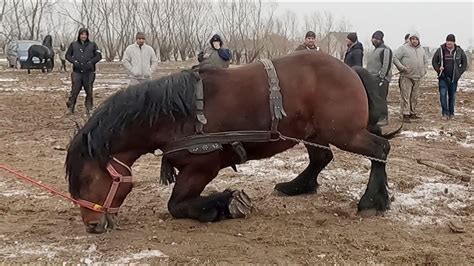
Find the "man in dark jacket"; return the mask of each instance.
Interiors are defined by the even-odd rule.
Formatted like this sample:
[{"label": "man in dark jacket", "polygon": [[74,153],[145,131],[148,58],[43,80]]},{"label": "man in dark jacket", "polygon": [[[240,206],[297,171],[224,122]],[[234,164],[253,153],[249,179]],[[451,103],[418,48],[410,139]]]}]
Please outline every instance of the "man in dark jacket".
[{"label": "man in dark jacket", "polygon": [[73,64],[73,71],[71,75],[72,85],[70,96],[66,105],[70,113],[73,114],[77,98],[83,87],[86,93],[85,106],[87,115],[90,116],[93,106],[93,83],[95,79],[95,72],[96,68],[95,66],[102,58],[101,52],[95,43],[89,40],[89,31],[85,28],[81,28],[79,31],[77,41],[71,43],[66,53],[66,59]]},{"label": "man in dark jacket", "polygon": [[362,43],[358,42],[357,34],[354,31],[353,33],[349,33],[347,36],[346,41],[348,48],[345,54],[344,61],[349,67],[355,66],[359,66],[362,67],[363,57],[363,47]]},{"label": "man in dark jacket", "polygon": [[305,50],[312,51],[319,51],[320,49],[316,44],[316,34],[312,31],[308,31],[305,35],[305,39],[304,43],[298,46],[295,50],[296,51],[301,51]]},{"label": "man in dark jacket", "polygon": [[210,40],[210,46],[206,47],[203,51],[198,54],[198,60],[200,69],[217,68],[228,68],[232,57],[231,53],[229,49],[223,47],[223,42],[221,37],[216,33]]},{"label": "man in dark jacket", "polygon": [[442,109],[442,118],[445,120],[454,118],[455,97],[457,88],[458,81],[467,68],[467,58],[465,53],[461,47],[456,45],[455,41],[455,37],[453,34],[449,34],[446,39],[446,42],[437,49],[432,59],[432,63],[433,67],[438,74],[439,86],[440,101]]}]

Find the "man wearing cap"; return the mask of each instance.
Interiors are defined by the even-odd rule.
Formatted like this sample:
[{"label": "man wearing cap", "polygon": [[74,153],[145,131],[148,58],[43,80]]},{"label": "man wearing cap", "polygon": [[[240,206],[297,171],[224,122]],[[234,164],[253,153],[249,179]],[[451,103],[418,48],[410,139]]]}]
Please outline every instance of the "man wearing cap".
[{"label": "man wearing cap", "polygon": [[88,116],[91,114],[93,106],[93,85],[95,78],[96,65],[102,58],[101,52],[95,42],[89,41],[89,31],[85,28],[81,28],[79,31],[77,40],[71,43],[66,53],[66,59],[73,64],[73,71],[71,74],[72,86],[70,95],[66,104],[70,114],[73,114],[77,98],[81,89],[84,88],[86,95],[85,101],[86,113]]},{"label": "man wearing cap", "polygon": [[344,61],[349,67],[356,66],[358,66],[362,67],[363,57],[363,45],[358,40],[357,34],[355,32],[347,34],[346,43],[348,48],[345,54]]},{"label": "man wearing cap", "polygon": [[394,58],[394,64],[400,72],[399,82],[401,98],[401,110],[403,117],[403,122],[408,123],[413,119],[420,119],[416,108],[418,103],[419,89],[421,82],[427,71],[428,60],[424,48],[420,45],[419,33],[410,33],[409,41],[396,50]]},{"label": "man wearing cap", "polygon": [[437,49],[432,59],[432,63],[433,67],[438,74],[440,100],[442,111],[442,119],[446,120],[455,118],[454,117],[455,98],[457,89],[457,84],[462,74],[466,71],[468,63],[466,55],[462,48],[455,43],[455,37],[453,34],[449,34],[446,39],[446,42]]},{"label": "man wearing cap", "polygon": [[230,59],[233,57],[229,49],[223,47],[223,42],[221,37],[217,33],[210,39],[209,46],[198,54],[199,69],[220,68],[228,68],[230,63]]},{"label": "man wearing cap", "polygon": [[155,52],[153,48],[145,43],[146,38],[144,32],[138,32],[136,35],[136,42],[128,46],[125,51],[122,61],[123,65],[128,72],[128,76],[130,80],[128,85],[135,85],[150,79],[152,74],[156,70],[158,63],[157,57]]},{"label": "man wearing cap", "polygon": [[316,34],[312,31],[308,31],[305,36],[305,40],[303,44],[300,45],[294,50],[297,51],[307,50],[312,51],[318,51],[321,49],[317,46],[316,45]]},{"label": "man wearing cap", "polygon": [[367,69],[372,75],[375,78],[380,89],[380,95],[385,101],[385,108],[384,112],[387,116],[381,118],[378,123],[379,126],[387,125],[388,123],[388,109],[386,101],[388,93],[388,89],[392,74],[391,71],[393,53],[389,47],[385,45],[383,38],[385,37],[382,31],[376,31],[372,36],[372,43],[376,49],[372,53],[368,55],[367,60]]}]

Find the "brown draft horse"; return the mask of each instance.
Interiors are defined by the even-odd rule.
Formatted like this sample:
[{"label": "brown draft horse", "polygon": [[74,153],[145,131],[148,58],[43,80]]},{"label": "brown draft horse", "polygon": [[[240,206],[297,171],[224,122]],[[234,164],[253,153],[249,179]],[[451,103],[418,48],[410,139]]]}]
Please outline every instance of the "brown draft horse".
[{"label": "brown draft horse", "polygon": [[[75,136],[69,145],[65,164],[71,196],[84,202],[90,207],[81,207],[82,219],[90,233],[102,233],[116,225],[116,212],[132,189],[132,183],[118,183],[116,177],[132,175],[130,168],[141,155],[153,152],[178,139],[195,134],[196,99],[194,86],[198,78],[192,71],[184,71],[176,74],[133,86],[118,92],[103,102],[84,126]],[[338,60],[322,52],[299,52],[273,60],[279,79],[286,117],[281,120],[277,130],[285,135],[324,145],[331,144],[343,150],[386,160],[390,148],[388,140],[382,136],[376,123],[382,111],[377,107],[381,98],[377,96],[377,86],[366,70],[361,68],[353,70]],[[204,86],[205,112],[208,122],[204,127],[204,132],[240,131],[245,130],[269,130],[271,119],[269,108],[269,86],[266,71],[260,62],[231,69],[209,69],[200,73]],[[166,155],[168,163],[179,171],[168,206],[170,213],[176,218],[188,218],[206,222],[240,217],[228,209],[233,198],[246,198],[239,192],[227,190],[207,196],[200,196],[206,185],[217,176],[220,170],[239,163],[239,157],[229,145],[223,145],[222,149],[203,154],[192,154],[185,150]],[[306,146],[309,156],[309,164],[305,170],[290,182],[277,184],[275,189],[289,196],[316,192],[318,187],[317,176],[333,158],[332,151]],[[389,207],[385,163],[373,160],[367,188],[358,205],[358,211],[386,211]],[[267,158],[295,146],[295,142],[284,140],[262,143],[243,143],[249,161]],[[99,205],[107,201],[104,212]],[[245,203],[238,208],[250,208]]]}]

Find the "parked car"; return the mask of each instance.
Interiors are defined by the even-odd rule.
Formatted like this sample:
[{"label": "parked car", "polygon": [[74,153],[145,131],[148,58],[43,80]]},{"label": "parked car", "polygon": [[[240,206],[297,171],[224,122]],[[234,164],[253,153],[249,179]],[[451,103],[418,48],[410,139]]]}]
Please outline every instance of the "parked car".
[{"label": "parked car", "polygon": [[[28,58],[28,50],[30,46],[35,45],[42,45],[41,41],[25,40],[18,40],[10,43],[7,47],[7,51],[9,66],[16,66],[19,62],[21,70],[22,69],[26,68],[25,64]],[[30,68],[42,68],[39,58],[33,57],[33,66]],[[14,61],[16,56],[16,62]]]}]

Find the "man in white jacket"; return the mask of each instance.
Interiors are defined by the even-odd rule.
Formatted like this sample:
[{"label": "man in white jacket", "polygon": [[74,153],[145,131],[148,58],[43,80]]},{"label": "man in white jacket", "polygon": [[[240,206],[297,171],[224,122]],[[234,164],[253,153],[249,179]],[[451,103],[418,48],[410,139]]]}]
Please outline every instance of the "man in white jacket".
[{"label": "man in white jacket", "polygon": [[413,119],[421,119],[416,108],[418,103],[419,89],[421,82],[427,71],[428,60],[423,47],[421,46],[419,36],[416,32],[412,34],[410,34],[409,41],[403,45],[395,52],[394,63],[400,72],[400,78],[399,83],[401,94],[401,111],[403,115],[403,122],[408,123]]},{"label": "man in white jacket", "polygon": [[145,34],[139,31],[136,35],[136,43],[129,46],[125,50],[122,62],[127,71],[130,80],[129,85],[135,85],[150,79],[152,74],[157,68],[158,62],[154,49],[150,46],[145,43]]}]

